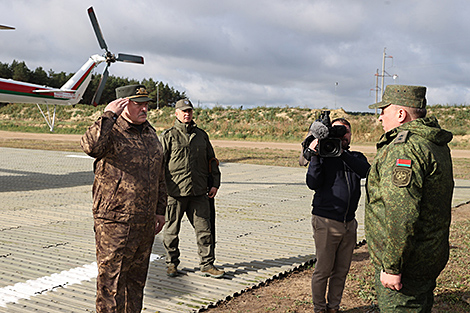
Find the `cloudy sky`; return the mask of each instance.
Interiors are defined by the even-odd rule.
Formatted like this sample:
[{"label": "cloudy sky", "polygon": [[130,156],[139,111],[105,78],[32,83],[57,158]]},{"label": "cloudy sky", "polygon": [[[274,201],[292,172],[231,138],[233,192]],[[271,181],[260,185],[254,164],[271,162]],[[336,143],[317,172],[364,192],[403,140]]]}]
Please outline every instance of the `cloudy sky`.
[{"label": "cloudy sky", "polygon": [[[40,66],[46,70],[76,72],[90,55],[104,53],[99,47],[87,13],[87,8],[93,6],[110,52],[142,55],[145,59],[145,65],[114,63],[110,69],[111,75],[138,79],[149,78],[166,83],[187,94],[193,103],[208,107],[215,105],[252,107],[257,106],[289,106],[315,108],[343,108],[348,111],[369,112],[367,105],[375,102],[377,70],[382,74],[383,53],[386,48],[384,84],[424,85],[428,87],[428,103],[433,104],[470,104],[470,41],[467,36],[470,29],[470,1],[466,0],[258,0],[115,0],[111,1],[73,0],[0,0],[0,24],[16,27],[15,31],[0,31],[0,62],[9,64],[14,60],[25,61],[30,70]],[[97,73],[103,72],[104,65],[99,65]],[[382,77],[378,76],[378,85],[380,89]]]}]

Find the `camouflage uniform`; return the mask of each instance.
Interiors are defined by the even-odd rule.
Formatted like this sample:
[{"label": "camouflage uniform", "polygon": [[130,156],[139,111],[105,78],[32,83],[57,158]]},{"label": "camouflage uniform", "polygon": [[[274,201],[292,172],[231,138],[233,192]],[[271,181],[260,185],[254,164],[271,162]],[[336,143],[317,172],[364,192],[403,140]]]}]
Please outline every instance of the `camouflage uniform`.
[{"label": "camouflage uniform", "polygon": [[93,186],[93,212],[95,223],[95,234],[98,269],[97,286],[97,312],[140,312],[142,307],[143,291],[147,274],[151,250],[155,234],[156,215],[164,215],[166,204],[166,189],[163,172],[163,150],[154,129],[146,121],[140,130],[120,116],[116,117],[113,112],[107,111],[87,131],[81,141],[82,148],[89,155],[95,158],[94,167],[95,178]]},{"label": "camouflage uniform", "polygon": [[178,246],[179,242],[179,234],[182,218],[185,212],[190,222],[195,229],[201,270],[205,270],[213,265],[215,259],[211,236],[211,229],[209,200],[207,196],[208,178],[210,174],[214,187],[219,189],[221,176],[217,162],[211,162],[212,169],[209,175],[209,161],[216,157],[206,132],[201,129],[192,121],[188,125],[176,119],[174,126],[161,134],[160,139],[164,149],[167,187],[168,187],[168,206],[166,214],[166,221],[164,231],[164,243],[167,253],[166,264],[178,266],[180,253]]},{"label": "camouflage uniform", "polygon": [[377,144],[377,154],[370,170],[367,181],[367,197],[365,215],[365,224],[366,236],[372,261],[376,268],[377,276],[381,270],[389,274],[401,274],[402,290],[396,291],[384,287],[376,275],[376,286],[381,312],[431,312],[433,292],[436,279],[447,263],[449,252],[449,228],[451,217],[451,204],[453,189],[452,163],[448,143],[452,138],[452,133],[441,129],[435,117],[415,119],[385,133]]}]

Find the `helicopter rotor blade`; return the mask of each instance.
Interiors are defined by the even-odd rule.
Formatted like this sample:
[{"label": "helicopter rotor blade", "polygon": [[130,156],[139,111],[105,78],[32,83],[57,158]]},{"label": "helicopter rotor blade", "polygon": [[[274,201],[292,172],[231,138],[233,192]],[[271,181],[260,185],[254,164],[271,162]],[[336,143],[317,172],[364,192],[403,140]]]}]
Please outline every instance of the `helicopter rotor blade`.
[{"label": "helicopter rotor blade", "polygon": [[100,80],[99,84],[92,101],[93,106],[95,106],[96,107],[99,103],[101,96],[105,87],[105,83],[109,75],[108,67],[109,69],[109,64],[107,64],[103,73]]},{"label": "helicopter rotor blade", "polygon": [[14,30],[15,28],[13,27],[4,25],[0,25],[0,29],[5,30]]},{"label": "helicopter rotor blade", "polygon": [[126,54],[119,53],[117,59],[116,57],[116,61],[127,62],[131,63],[135,63],[144,64],[144,59],[142,56],[138,56],[134,55]]},{"label": "helicopter rotor blade", "polygon": [[99,104],[100,99],[105,88],[106,81],[109,75],[109,71],[108,69],[111,64],[117,61],[123,62],[132,63],[144,64],[144,58],[141,56],[126,54],[120,54],[119,53],[117,57],[109,51],[106,43],[103,36],[96,16],[92,6],[88,8],[88,14],[98,42],[101,48],[107,52],[103,56],[107,64],[103,72],[97,89],[93,97],[91,104],[95,106]]},{"label": "helicopter rotor blade", "polygon": [[107,51],[108,51],[108,48],[105,41],[100,28],[98,21],[94,12],[93,7],[89,7],[88,10],[89,17],[91,21],[94,31],[98,41],[101,48]]}]

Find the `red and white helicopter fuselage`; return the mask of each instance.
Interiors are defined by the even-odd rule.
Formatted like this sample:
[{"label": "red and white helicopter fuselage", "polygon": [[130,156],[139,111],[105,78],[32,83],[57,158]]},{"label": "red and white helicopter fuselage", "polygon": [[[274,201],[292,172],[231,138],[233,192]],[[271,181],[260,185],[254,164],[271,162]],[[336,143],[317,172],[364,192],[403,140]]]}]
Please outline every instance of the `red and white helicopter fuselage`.
[{"label": "red and white helicopter fuselage", "polygon": [[[93,69],[101,63],[106,61],[105,57],[98,55],[93,55],[60,89],[7,79],[0,78],[0,102],[11,103],[29,103],[36,104],[45,120],[51,131],[54,129],[56,110],[56,105],[75,105],[82,99],[83,95],[91,80]],[[53,117],[50,116],[49,105],[54,105]],[[46,105],[46,115],[40,105],[39,104]]]},{"label": "red and white helicopter fuselage", "polygon": [[82,98],[85,91],[91,80],[92,74],[92,70],[98,65],[106,60],[103,56],[97,55],[93,55],[61,88],[55,88],[7,79],[0,78],[0,102],[13,103],[28,103],[54,105],[73,105],[78,103]]}]

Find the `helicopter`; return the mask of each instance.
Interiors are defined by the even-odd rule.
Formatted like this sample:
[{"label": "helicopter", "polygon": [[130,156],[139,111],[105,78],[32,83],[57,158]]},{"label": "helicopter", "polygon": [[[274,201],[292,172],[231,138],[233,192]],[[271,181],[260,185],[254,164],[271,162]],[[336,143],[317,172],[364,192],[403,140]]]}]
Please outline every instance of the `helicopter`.
[{"label": "helicopter", "polygon": [[[97,106],[101,97],[107,79],[109,75],[109,68],[112,63],[120,62],[144,64],[144,58],[141,56],[119,53],[117,56],[109,51],[103,36],[95,13],[93,7],[89,7],[87,11],[100,47],[106,52],[102,55],[95,54],[91,56],[73,76],[60,88],[56,88],[45,86],[9,79],[0,78],[0,102],[11,103],[19,103],[36,104],[52,133],[54,128],[57,105],[75,105],[82,99],[83,95],[91,80],[93,69],[103,62],[107,63],[106,64],[97,89],[92,100],[92,105]],[[1,29],[14,29],[14,27],[0,25]],[[50,110],[53,105],[52,117]],[[41,105],[45,106],[44,111]]]}]

